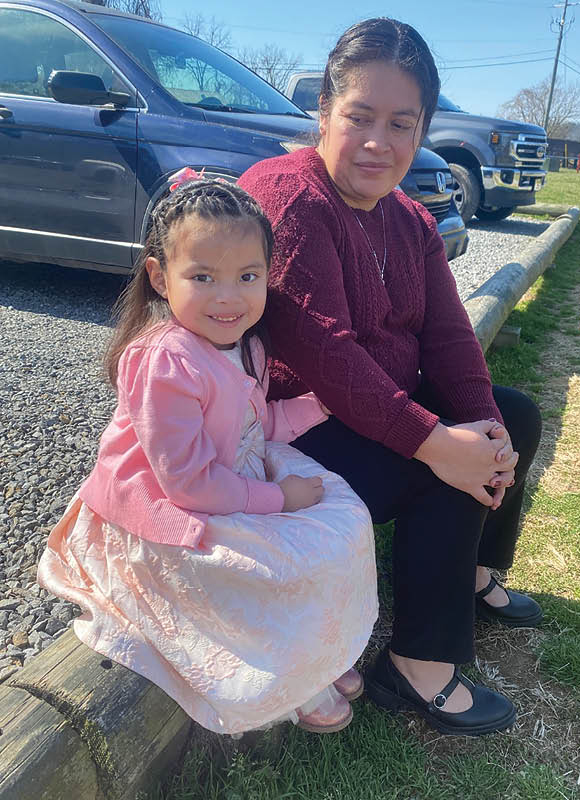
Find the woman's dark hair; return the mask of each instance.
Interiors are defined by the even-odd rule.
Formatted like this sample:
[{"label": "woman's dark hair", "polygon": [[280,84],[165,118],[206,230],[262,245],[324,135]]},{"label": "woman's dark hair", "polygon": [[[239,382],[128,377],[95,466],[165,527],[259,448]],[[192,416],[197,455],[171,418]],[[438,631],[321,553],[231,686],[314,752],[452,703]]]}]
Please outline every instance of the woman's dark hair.
[{"label": "woman's dark hair", "polygon": [[329,55],[322,83],[320,98],[320,113],[327,114],[335,98],[346,92],[351,71],[376,60],[381,60],[394,65],[414,78],[420,90],[424,115],[422,137],[425,135],[436,107],[440,88],[440,81],[433,57],[426,43],[417,31],[409,25],[387,17],[378,17],[359,22],[347,29]]},{"label": "woman's dark hair", "polygon": [[[191,214],[203,220],[253,224],[258,227],[262,235],[266,263],[269,269],[274,241],[270,223],[257,202],[238,186],[223,180],[201,180],[188,181],[164,198],[155,208],[151,216],[150,225],[145,245],[134,268],[132,278],[115,305],[113,313],[117,320],[116,330],[105,355],[105,369],[112,384],[116,387],[119,358],[129,343],[156,325],[168,319],[171,313],[167,300],[160,296],[151,285],[146,268],[147,258],[153,257],[159,261],[162,271],[166,271],[168,250],[173,244],[170,239],[171,230]],[[267,353],[269,342],[264,323],[260,320],[244,333],[241,340],[242,363],[247,372],[258,381],[263,380],[264,374],[258,379],[251,355],[250,341],[253,336],[259,337]]]}]

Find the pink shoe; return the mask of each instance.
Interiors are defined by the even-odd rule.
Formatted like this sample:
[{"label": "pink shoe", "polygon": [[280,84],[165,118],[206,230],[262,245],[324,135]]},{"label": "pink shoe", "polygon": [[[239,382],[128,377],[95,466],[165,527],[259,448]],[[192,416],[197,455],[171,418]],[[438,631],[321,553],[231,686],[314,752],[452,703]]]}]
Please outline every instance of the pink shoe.
[{"label": "pink shoe", "polygon": [[334,682],[334,686],[343,697],[350,702],[358,698],[363,693],[364,687],[364,682],[362,677],[358,671],[353,667],[346,672]]},{"label": "pink shoe", "polygon": [[301,728],[311,732],[320,733],[328,733],[337,732],[343,729],[349,725],[353,717],[353,713],[349,703],[344,697],[340,697],[331,705],[325,702],[308,714],[303,714],[299,709],[297,712],[300,721],[296,724]]}]

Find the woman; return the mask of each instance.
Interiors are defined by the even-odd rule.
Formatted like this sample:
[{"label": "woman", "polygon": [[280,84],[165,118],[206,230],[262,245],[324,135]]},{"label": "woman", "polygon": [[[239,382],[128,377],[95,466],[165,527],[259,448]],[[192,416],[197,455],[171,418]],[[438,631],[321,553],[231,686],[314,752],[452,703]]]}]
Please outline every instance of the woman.
[{"label": "woman", "polygon": [[483,354],[458,296],[433,216],[395,188],[409,168],[435,110],[440,85],[434,61],[424,41],[413,28],[392,19],[365,20],[346,31],[328,58],[320,99],[320,145],[256,164],[242,176],[239,183],[259,201],[275,229],[276,251],[270,279],[271,302],[268,319],[273,349],[272,396],[280,399],[312,390],[336,416],[297,439],[294,445],[346,479],[367,504],[376,523],[397,520],[393,551],[394,628],[390,647],[381,653],[368,679],[368,692],[379,705],[392,709],[413,708],[442,733],[482,734],[508,727],[516,717],[511,701],[466,679],[457,665],[473,660],[474,610],[484,619],[516,627],[536,625],[542,612],[533,599],[504,589],[491,577],[488,567],[504,569],[512,565],[525,478],[539,440],[540,420],[536,405],[517,391],[491,385]]}]

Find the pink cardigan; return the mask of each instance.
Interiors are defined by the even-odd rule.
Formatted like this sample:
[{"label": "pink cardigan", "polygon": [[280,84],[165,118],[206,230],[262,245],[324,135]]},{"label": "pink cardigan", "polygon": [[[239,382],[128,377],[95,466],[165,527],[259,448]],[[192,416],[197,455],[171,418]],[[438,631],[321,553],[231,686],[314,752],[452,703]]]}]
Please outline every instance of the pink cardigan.
[{"label": "pink cardigan", "polygon": [[[283,494],[278,484],[239,476],[232,468],[248,403],[252,402],[263,425],[266,440],[289,442],[327,418],[313,393],[287,400],[266,403],[267,375],[262,388],[257,381],[242,373],[217,349],[206,340],[193,334],[172,320],[129,344],[119,362],[117,408],[101,439],[97,462],[91,474],[79,489],[79,496],[95,512],[107,520],[147,540],[167,544],[197,547],[209,515],[237,512],[264,514],[279,512],[283,509]],[[265,356],[256,338],[253,344],[254,363],[260,376]]]}]

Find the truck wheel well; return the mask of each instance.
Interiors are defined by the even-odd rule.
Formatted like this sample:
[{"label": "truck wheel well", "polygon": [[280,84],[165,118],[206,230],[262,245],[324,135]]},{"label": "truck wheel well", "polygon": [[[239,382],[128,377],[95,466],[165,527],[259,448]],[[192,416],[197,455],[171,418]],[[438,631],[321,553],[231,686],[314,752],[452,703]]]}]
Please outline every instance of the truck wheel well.
[{"label": "truck wheel well", "polygon": [[446,147],[438,149],[434,149],[434,151],[448,162],[458,164],[474,172],[479,182],[481,182],[480,164],[474,155],[468,151],[461,148]]}]

